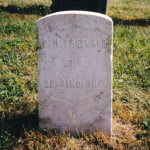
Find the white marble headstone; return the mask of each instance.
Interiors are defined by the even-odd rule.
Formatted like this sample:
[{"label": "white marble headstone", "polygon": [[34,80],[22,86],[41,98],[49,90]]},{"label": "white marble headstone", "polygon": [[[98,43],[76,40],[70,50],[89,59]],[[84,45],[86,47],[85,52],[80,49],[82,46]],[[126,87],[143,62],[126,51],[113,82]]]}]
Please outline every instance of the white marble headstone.
[{"label": "white marble headstone", "polygon": [[43,17],[36,22],[37,28],[37,36],[38,72],[38,84],[39,106],[39,125],[41,129],[48,128],[56,129],[59,133],[62,130],[69,130],[71,133],[76,134],[76,126],[79,132],[84,131],[93,134],[98,129],[107,134],[111,134],[112,110],[112,54],[112,21],[108,16],[93,12],[79,11],[65,11],[63,12],[59,12]]}]

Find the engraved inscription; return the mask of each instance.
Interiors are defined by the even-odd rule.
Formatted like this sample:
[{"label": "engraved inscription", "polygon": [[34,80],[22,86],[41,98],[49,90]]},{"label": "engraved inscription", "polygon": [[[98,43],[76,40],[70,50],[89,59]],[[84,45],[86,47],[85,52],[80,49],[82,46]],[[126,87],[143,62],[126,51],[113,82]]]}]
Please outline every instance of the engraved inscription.
[{"label": "engraved inscription", "polygon": [[85,48],[100,47],[105,47],[106,45],[106,40],[103,38],[87,39],[74,38],[70,39],[64,39],[56,38],[55,40],[55,38],[51,40],[47,40],[44,42],[45,46],[55,47],[55,48],[59,47],[72,48]]},{"label": "engraved inscription", "polygon": [[60,79],[46,79],[45,82],[45,88],[52,88],[61,87],[74,88],[78,88],[82,87],[89,88],[97,88],[101,86],[103,82],[102,80],[96,79],[86,79],[88,80],[80,79],[66,79],[62,78]]},{"label": "engraved inscription", "polygon": [[81,58],[80,58],[76,60],[72,58],[68,59],[67,57],[64,61],[64,66],[67,67],[85,67],[86,65],[85,61]]}]

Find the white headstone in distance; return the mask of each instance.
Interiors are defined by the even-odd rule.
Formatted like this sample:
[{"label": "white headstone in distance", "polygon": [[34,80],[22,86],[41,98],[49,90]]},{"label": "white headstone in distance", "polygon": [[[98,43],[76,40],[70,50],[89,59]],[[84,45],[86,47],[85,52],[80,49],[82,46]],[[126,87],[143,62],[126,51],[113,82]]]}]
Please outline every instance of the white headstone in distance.
[{"label": "white headstone in distance", "polygon": [[37,36],[38,72],[38,84],[39,106],[39,125],[41,129],[48,128],[56,129],[59,132],[63,130],[68,130],[73,134],[77,134],[76,126],[79,132],[84,131],[92,134],[97,131],[97,129],[107,134],[111,134],[112,114],[112,42],[112,21],[108,16],[93,12],[79,11],[65,11],[63,12],[59,12],[43,17],[36,22],[37,28]]}]

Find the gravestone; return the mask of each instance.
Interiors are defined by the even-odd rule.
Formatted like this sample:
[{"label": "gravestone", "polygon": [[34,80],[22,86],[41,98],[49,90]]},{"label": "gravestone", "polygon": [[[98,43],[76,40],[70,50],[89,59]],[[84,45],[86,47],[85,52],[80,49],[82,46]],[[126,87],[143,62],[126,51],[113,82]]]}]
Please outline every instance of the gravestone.
[{"label": "gravestone", "polygon": [[52,12],[55,12],[69,10],[81,10],[90,11],[97,12],[101,13],[106,14],[107,6],[107,0],[53,0],[52,3]]},{"label": "gravestone", "polygon": [[111,100],[112,98],[112,21],[108,16],[101,14],[92,12],[80,11],[65,11],[63,12],[59,12],[43,17],[36,22],[37,30],[37,39],[38,71],[39,117],[39,125],[40,129],[52,128],[59,132],[63,130],[68,130],[73,134],[77,134],[77,129],[80,133],[82,131],[93,134],[98,129],[107,134],[111,134],[112,108]]}]

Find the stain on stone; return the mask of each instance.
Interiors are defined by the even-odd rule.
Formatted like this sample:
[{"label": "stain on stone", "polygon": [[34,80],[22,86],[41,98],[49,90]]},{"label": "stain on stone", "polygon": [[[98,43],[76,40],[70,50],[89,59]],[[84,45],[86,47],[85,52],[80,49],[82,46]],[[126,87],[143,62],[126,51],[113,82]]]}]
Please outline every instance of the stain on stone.
[{"label": "stain on stone", "polygon": [[39,122],[44,124],[48,123],[51,123],[51,118],[47,117],[43,118],[39,118]]},{"label": "stain on stone", "polygon": [[52,32],[52,29],[50,25],[47,27],[49,27],[49,31]]},{"label": "stain on stone", "polygon": [[97,95],[95,97],[99,99],[101,98],[101,94]]},{"label": "stain on stone", "polygon": [[103,122],[103,120],[102,116],[98,116],[100,117],[97,117],[95,121],[94,120],[94,124],[96,122]]},{"label": "stain on stone", "polygon": [[101,94],[102,96],[103,92],[99,92],[101,93],[95,96],[95,97],[99,99],[101,99]]},{"label": "stain on stone", "polygon": [[55,35],[59,38],[62,38],[56,33]]}]

